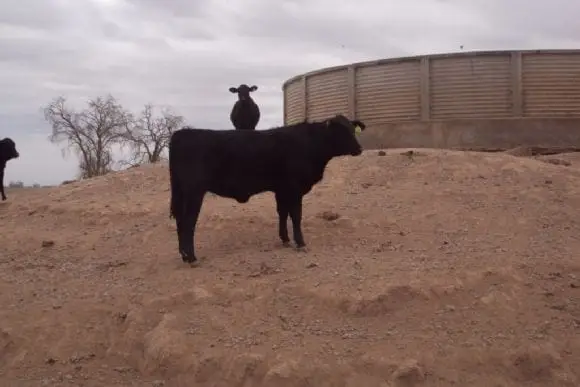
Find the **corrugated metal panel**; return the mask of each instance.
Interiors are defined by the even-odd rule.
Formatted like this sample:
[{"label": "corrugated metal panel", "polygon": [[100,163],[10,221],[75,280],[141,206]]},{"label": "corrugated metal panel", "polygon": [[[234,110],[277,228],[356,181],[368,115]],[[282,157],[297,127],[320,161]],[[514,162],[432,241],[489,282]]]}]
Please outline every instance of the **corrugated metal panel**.
[{"label": "corrugated metal panel", "polygon": [[305,118],[303,113],[304,111],[304,89],[302,79],[298,79],[287,85],[284,92],[285,113],[286,112],[284,119],[285,125],[289,125],[304,121]]},{"label": "corrugated metal panel", "polygon": [[565,117],[580,116],[580,55],[576,54],[524,54],[522,60],[523,116],[534,117]]},{"label": "corrugated metal panel", "polygon": [[347,75],[348,71],[345,69],[314,75],[307,78],[307,115],[309,121],[314,121],[326,119],[336,114],[343,114],[348,116],[348,80]]},{"label": "corrugated metal panel", "polygon": [[489,118],[510,117],[512,109],[511,72],[511,58],[507,55],[494,55],[492,56],[456,57],[431,59],[430,66],[431,118],[438,119],[465,118]]},{"label": "corrugated metal panel", "polygon": [[356,88],[355,92],[356,104],[356,117],[368,124],[383,122],[396,121],[416,120],[420,119],[420,64],[418,60],[387,64],[383,64],[376,66],[368,66],[357,68],[356,73]]}]

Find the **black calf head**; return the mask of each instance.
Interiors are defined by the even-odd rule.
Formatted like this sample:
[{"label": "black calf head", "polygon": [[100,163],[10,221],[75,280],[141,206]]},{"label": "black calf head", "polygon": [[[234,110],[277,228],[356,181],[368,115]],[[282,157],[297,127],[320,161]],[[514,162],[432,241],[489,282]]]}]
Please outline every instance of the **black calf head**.
[{"label": "black calf head", "polygon": [[362,153],[362,148],[357,139],[356,136],[364,130],[366,126],[362,121],[356,120],[350,121],[344,116],[339,114],[334,117],[326,120],[325,122],[328,129],[331,130],[331,138],[335,152],[340,155],[348,155],[357,156]]},{"label": "black calf head", "polygon": [[250,92],[256,91],[259,88],[255,85],[254,85],[250,87],[245,84],[241,84],[238,88],[232,87],[228,88],[231,93],[237,93],[238,95],[239,100],[246,100],[250,98]]},{"label": "black calf head", "polygon": [[15,143],[12,139],[8,138],[3,138],[5,139],[0,140],[0,161],[4,161],[5,162],[12,159],[20,157],[19,156],[19,154],[17,150],[16,151]]}]

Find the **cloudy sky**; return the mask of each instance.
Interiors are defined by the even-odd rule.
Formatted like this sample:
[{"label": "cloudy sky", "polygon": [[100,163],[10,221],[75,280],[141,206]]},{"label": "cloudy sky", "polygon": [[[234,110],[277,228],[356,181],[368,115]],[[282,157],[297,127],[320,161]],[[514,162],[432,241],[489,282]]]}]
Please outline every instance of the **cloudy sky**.
[{"label": "cloudy sky", "polygon": [[255,84],[260,88],[252,95],[262,108],[261,129],[282,123],[282,83],[292,76],[318,68],[380,58],[457,51],[462,44],[465,50],[556,48],[580,48],[580,2],[569,0],[540,1],[504,0],[292,0],[1,0],[0,5],[0,138],[10,136],[16,141],[22,158],[10,162],[6,171],[6,182],[20,180],[26,183],[52,184],[74,177],[77,163],[73,154],[63,157],[60,146],[49,143],[50,126],[43,120],[42,107],[61,94],[74,106],[82,107],[88,98],[111,93],[127,108],[137,112],[146,103],[169,106],[186,117],[187,123],[197,127],[230,128],[229,112],[235,98],[227,89],[240,83]]}]

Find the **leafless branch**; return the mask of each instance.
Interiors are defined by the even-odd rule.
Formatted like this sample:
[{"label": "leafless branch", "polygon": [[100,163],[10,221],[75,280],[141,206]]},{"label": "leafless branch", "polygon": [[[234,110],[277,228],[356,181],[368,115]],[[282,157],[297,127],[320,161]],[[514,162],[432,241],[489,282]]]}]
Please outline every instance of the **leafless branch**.
[{"label": "leafless branch", "polygon": [[130,114],[110,95],[99,97],[88,101],[87,107],[78,113],[66,105],[66,99],[60,96],[51,101],[44,109],[45,119],[51,124],[52,133],[49,138],[51,142],[56,143],[67,142],[67,148],[74,150],[79,158],[80,177],[87,178],[106,174],[110,171],[113,160],[111,148],[113,144],[118,143],[123,139],[124,129],[131,118]]},{"label": "leafless branch", "polygon": [[184,117],[175,114],[168,109],[161,109],[160,116],[156,117],[154,114],[154,107],[150,104],[146,104],[138,117],[128,122],[124,130],[123,139],[123,143],[129,146],[131,150],[131,158],[126,164],[133,165],[144,163],[155,163],[161,160],[168,147],[171,134],[184,124]]}]

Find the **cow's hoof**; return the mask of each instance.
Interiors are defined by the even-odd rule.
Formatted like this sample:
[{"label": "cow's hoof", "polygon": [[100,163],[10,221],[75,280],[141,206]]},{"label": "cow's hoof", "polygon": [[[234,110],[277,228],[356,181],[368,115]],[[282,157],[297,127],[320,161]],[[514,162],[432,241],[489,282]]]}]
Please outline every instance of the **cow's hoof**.
[{"label": "cow's hoof", "polygon": [[296,247],[296,251],[303,253],[307,253],[308,252],[308,248],[304,245],[300,246],[298,246]]},{"label": "cow's hoof", "polygon": [[290,241],[283,241],[282,244],[282,246],[286,248],[291,247]]},{"label": "cow's hoof", "polygon": [[182,258],[183,262],[186,263],[192,264],[196,262],[197,262],[197,258],[193,255],[183,255]]}]

